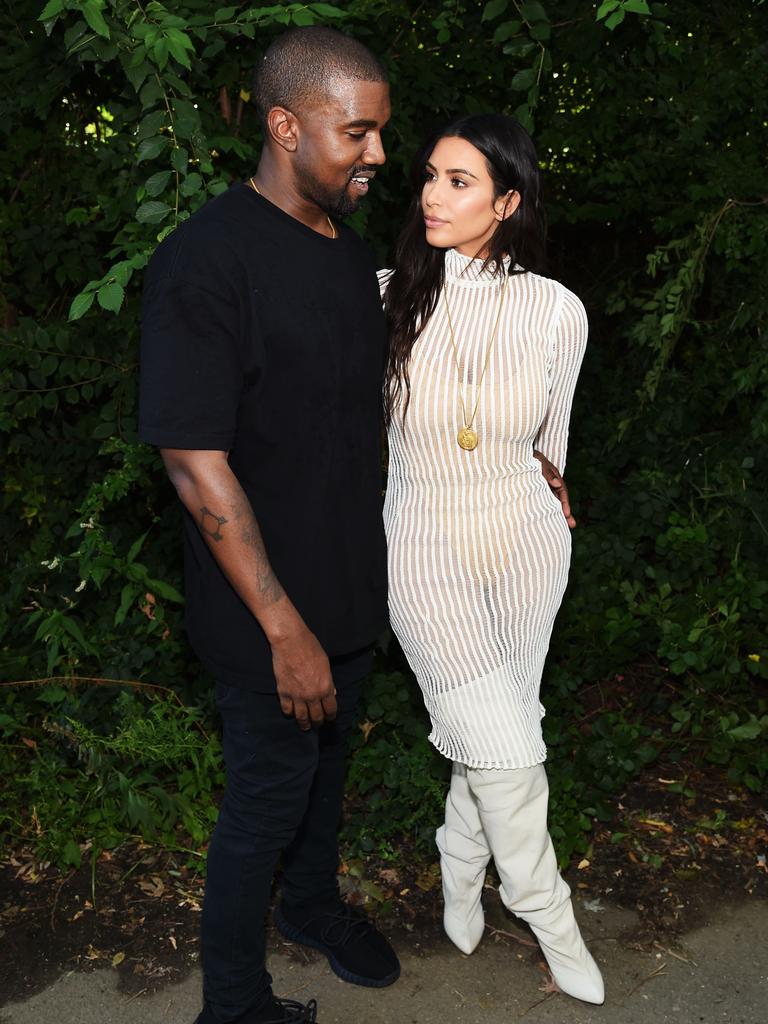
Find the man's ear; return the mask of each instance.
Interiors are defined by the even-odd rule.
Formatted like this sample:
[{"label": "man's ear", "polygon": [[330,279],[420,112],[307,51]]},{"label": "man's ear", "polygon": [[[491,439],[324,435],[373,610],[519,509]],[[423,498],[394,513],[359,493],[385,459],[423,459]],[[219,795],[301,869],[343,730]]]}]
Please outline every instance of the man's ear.
[{"label": "man's ear", "polygon": [[520,193],[515,190],[510,190],[498,198],[494,203],[494,210],[496,218],[499,222],[505,220],[513,214],[518,209],[521,200]]},{"label": "man's ear", "polygon": [[267,116],[267,130],[272,140],[283,149],[289,152],[295,152],[297,147],[299,126],[295,115],[287,109],[278,106],[271,108]]}]

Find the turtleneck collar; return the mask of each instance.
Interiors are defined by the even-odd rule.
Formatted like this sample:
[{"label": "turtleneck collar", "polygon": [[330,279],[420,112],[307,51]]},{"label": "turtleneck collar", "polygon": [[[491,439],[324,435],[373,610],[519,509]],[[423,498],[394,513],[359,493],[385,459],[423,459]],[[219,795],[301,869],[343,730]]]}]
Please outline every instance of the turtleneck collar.
[{"label": "turtleneck collar", "polygon": [[[495,264],[483,269],[483,260],[466,256],[452,248],[445,251],[445,279],[455,284],[470,286],[487,285],[493,283],[498,283],[499,279],[494,272]],[[503,261],[505,273],[509,272],[510,259],[506,256]]]}]

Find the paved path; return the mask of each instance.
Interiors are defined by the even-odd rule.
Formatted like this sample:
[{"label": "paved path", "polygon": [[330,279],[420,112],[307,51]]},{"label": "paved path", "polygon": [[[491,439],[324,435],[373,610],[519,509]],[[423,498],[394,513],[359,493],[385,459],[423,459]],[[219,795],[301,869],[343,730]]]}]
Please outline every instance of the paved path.
[{"label": "paved path", "polygon": [[[305,1000],[314,995],[320,1004],[319,1024],[516,1024],[698,1024],[768,1024],[768,903],[753,901],[732,909],[715,910],[709,923],[687,934],[671,953],[662,943],[652,953],[634,949],[623,940],[635,922],[633,914],[609,908],[599,913],[579,910],[583,930],[606,978],[607,999],[604,1007],[590,1007],[558,994],[545,997],[538,989],[543,978],[528,948],[506,938],[487,936],[473,957],[463,956],[445,941],[428,950],[414,942],[410,949],[401,950],[402,976],[397,984],[383,991],[363,990],[338,981],[321,958],[305,966],[283,953],[274,953],[269,961],[278,993]],[[71,972],[34,998],[0,1009],[0,1024],[192,1024],[199,1009],[201,979],[197,970],[182,982],[150,995],[127,995],[119,991],[117,970],[103,970],[90,973]]]}]

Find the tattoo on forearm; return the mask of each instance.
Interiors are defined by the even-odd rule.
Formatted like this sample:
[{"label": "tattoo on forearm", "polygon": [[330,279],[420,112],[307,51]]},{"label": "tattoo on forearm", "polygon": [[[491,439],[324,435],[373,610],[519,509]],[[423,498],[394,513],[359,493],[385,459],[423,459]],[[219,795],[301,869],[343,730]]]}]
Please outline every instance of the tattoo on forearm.
[{"label": "tattoo on forearm", "polygon": [[201,507],[200,512],[199,529],[213,540],[217,542],[222,540],[221,526],[228,522],[228,518],[216,514],[212,512],[206,507]]},{"label": "tattoo on forearm", "polygon": [[240,524],[240,536],[243,543],[253,550],[256,558],[256,582],[258,590],[266,604],[272,604],[284,596],[285,591],[271,568],[259,526],[250,504],[233,507],[235,520]]}]

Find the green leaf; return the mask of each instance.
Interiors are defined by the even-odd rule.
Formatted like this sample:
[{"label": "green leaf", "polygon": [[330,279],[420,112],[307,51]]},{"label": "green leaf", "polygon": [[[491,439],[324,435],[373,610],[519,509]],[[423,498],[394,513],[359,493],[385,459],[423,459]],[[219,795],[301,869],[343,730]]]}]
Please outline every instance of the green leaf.
[{"label": "green leaf", "polygon": [[493,43],[499,43],[507,41],[513,36],[517,35],[522,29],[522,22],[513,20],[500,24],[494,32]]},{"label": "green leaf", "polygon": [[74,839],[69,838],[60,852],[60,856],[61,860],[64,865],[70,865],[76,868],[81,867],[82,858],[80,848]]},{"label": "green leaf", "polygon": [[171,154],[171,164],[174,169],[181,174],[187,173],[186,172],[188,161],[188,151],[183,147],[176,147]]},{"label": "green leaf", "polygon": [[166,31],[171,53],[177,61],[187,68],[191,67],[188,51],[195,52],[195,45],[189,36],[184,32],[177,28],[168,28]]},{"label": "green leaf", "polygon": [[332,18],[343,18],[347,16],[346,12],[332,5],[322,2],[310,3],[311,10],[322,16]]},{"label": "green leaf", "polygon": [[182,604],[184,603],[183,595],[174,587],[164,581],[151,578],[147,578],[147,583],[153,592],[166,599]]},{"label": "green leaf", "polygon": [[527,104],[521,104],[514,112],[514,116],[529,133],[532,133],[534,129],[534,123],[531,111]]},{"label": "green leaf", "polygon": [[132,563],[134,561],[142,547],[146,538],[148,531],[145,531],[131,546],[127,555],[127,559],[128,563]]},{"label": "green leaf", "polygon": [[99,305],[104,309],[108,311],[117,313],[120,309],[124,298],[124,290],[122,286],[114,281],[101,286],[97,294]]},{"label": "green leaf", "polygon": [[88,651],[91,649],[76,621],[66,616],[62,616],[60,620],[61,624],[65,631],[69,633],[77,642],[83,650]]},{"label": "green leaf", "polygon": [[91,29],[103,38],[110,39],[110,31],[102,14],[102,10],[104,5],[103,0],[85,0],[85,3],[81,6],[82,13]]},{"label": "green leaf", "polygon": [[215,22],[229,21],[237,13],[237,8],[233,6],[221,8],[216,10],[214,17]]},{"label": "green leaf", "polygon": [[112,266],[108,272],[107,276],[109,280],[113,280],[120,284],[124,289],[132,275],[134,269],[135,269],[131,260],[122,260]]},{"label": "green leaf", "polygon": [[171,211],[172,208],[167,204],[160,201],[153,200],[144,203],[136,210],[136,220],[142,223],[158,223],[165,219]]},{"label": "green leaf", "polygon": [[609,30],[613,30],[617,26],[625,19],[625,10],[620,9],[607,17],[605,21],[605,25]]},{"label": "green leaf", "polygon": [[68,695],[68,691],[59,685],[53,684],[45,687],[40,693],[39,700],[52,706],[58,704],[63,703],[66,699]]},{"label": "green leaf", "polygon": [[65,224],[69,225],[76,224],[87,224],[90,218],[87,210],[81,207],[72,207],[65,215]]},{"label": "green leaf", "polygon": [[605,0],[598,9],[596,16],[597,20],[602,20],[609,14],[620,6],[620,0]]},{"label": "green leaf", "polygon": [[503,52],[506,55],[513,55],[522,58],[527,57],[530,53],[536,49],[536,44],[531,40],[527,38],[517,38],[511,40],[504,45]]},{"label": "green leaf", "polygon": [[64,7],[64,0],[49,0],[37,20],[41,22],[47,21],[55,17],[63,11]]},{"label": "green leaf", "polygon": [[549,21],[546,11],[540,3],[532,1],[521,3],[520,12],[525,21],[531,24]]},{"label": "green leaf", "polygon": [[506,10],[508,6],[508,0],[489,0],[484,9],[481,20],[486,21],[493,20]]},{"label": "green leaf", "polygon": [[156,110],[143,117],[139,123],[137,134],[137,139],[140,141],[158,135],[160,131],[168,122],[168,113],[164,110]]},{"label": "green leaf", "polygon": [[520,71],[515,74],[510,83],[510,88],[517,91],[523,91],[528,89],[535,83],[536,77],[536,71],[532,68],[528,68]]},{"label": "green leaf", "polygon": [[651,11],[646,1],[647,0],[624,0],[623,5],[625,12],[634,13],[642,15],[651,15]]},{"label": "green leaf", "polygon": [[172,56],[183,66],[188,69],[191,69],[191,62],[186,48],[180,43],[174,39],[169,37],[168,40],[168,45]]},{"label": "green leaf", "polygon": [[114,625],[118,627],[125,619],[129,609],[134,600],[138,595],[139,591],[136,585],[132,583],[127,583],[123,588],[121,594],[121,600],[114,619]]},{"label": "green leaf", "polygon": [[145,139],[138,144],[137,151],[137,163],[157,157],[169,144],[170,140],[163,136],[156,136],[152,138]]},{"label": "green leaf", "polygon": [[171,177],[172,171],[158,171],[145,181],[144,187],[148,195],[153,197],[162,193],[166,188]]},{"label": "green leaf", "polygon": [[315,24],[316,19],[313,13],[306,9],[299,9],[291,13],[291,19],[295,25],[303,27]]},{"label": "green leaf", "polygon": [[91,307],[95,298],[95,292],[83,292],[76,296],[73,300],[70,307],[68,318],[71,321],[80,319]]},{"label": "green leaf", "polygon": [[759,720],[753,716],[749,722],[728,730],[728,735],[733,739],[738,741],[745,740],[753,740],[760,736],[763,730]]},{"label": "green leaf", "polygon": [[169,41],[164,35],[154,43],[152,50],[153,57],[159,68],[162,69],[166,67],[170,48]]},{"label": "green leaf", "polygon": [[166,30],[166,34],[170,40],[173,40],[177,42],[187,50],[195,51],[195,45],[187,33],[177,28],[172,27]]},{"label": "green leaf", "polygon": [[194,172],[186,177],[181,185],[180,190],[181,194],[186,197],[200,191],[203,187],[202,177],[198,173]]}]

